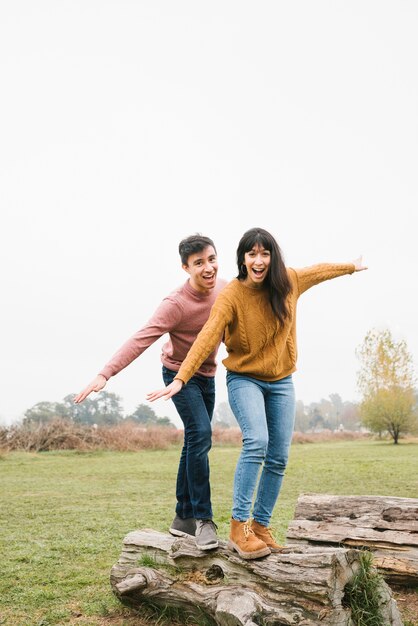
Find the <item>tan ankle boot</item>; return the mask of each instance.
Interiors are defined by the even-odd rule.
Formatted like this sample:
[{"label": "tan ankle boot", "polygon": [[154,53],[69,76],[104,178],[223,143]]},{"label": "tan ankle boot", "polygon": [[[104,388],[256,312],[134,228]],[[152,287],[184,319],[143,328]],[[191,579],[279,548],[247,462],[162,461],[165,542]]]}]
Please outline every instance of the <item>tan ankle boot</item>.
[{"label": "tan ankle boot", "polygon": [[229,537],[228,547],[238,552],[239,556],[244,559],[253,559],[267,556],[271,551],[264,541],[257,538],[247,522],[241,522],[232,518],[231,522],[230,539]]},{"label": "tan ankle boot", "polygon": [[260,524],[256,521],[252,519],[250,527],[254,533],[257,538],[261,540],[270,548],[271,552],[279,552],[286,548],[278,544],[275,540],[272,534],[272,530],[269,528]]}]

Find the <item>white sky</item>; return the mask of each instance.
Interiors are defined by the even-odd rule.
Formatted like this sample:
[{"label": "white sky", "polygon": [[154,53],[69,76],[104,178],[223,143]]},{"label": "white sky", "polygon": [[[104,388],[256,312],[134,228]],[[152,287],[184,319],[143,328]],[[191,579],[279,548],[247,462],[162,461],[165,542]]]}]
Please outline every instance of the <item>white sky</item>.
[{"label": "white sky", "polygon": [[[176,253],[179,239],[198,231],[213,237],[218,247],[221,276],[230,279],[235,275],[235,249],[245,229],[260,225],[276,235],[288,264],[297,267],[324,261],[350,261],[362,252],[370,270],[321,285],[301,296],[298,315],[299,361],[295,380],[298,398],[307,403],[336,392],[346,400],[357,400],[355,350],[369,329],[389,327],[396,337],[405,339],[418,364],[417,304],[415,275],[418,265],[414,215],[417,207],[418,5],[414,0],[304,1],[217,1],[37,0],[2,0],[0,7],[0,276],[2,297],[0,335],[0,420],[8,424],[39,400],[57,401],[86,385],[125,339],[146,322],[162,298],[186,278]],[[145,392],[161,387],[159,342],[108,384],[107,389],[122,396],[126,413],[144,401]],[[159,401],[152,406],[159,415],[176,416],[172,402]],[[226,400],[223,365],[219,366],[218,402]]]}]

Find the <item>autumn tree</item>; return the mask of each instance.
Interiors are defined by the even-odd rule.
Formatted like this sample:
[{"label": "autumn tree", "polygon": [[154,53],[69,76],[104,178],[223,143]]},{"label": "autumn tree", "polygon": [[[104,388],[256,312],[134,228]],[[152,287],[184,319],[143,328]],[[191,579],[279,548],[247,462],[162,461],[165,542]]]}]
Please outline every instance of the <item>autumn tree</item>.
[{"label": "autumn tree", "polygon": [[362,394],[362,401],[360,407],[360,412],[363,424],[374,432],[382,433],[387,431],[396,445],[401,434],[414,432],[418,425],[414,387],[415,383],[415,377],[412,359],[404,340],[394,341],[389,329],[381,331],[373,330],[368,332],[362,344],[357,350],[357,355],[361,362],[361,368],[358,374],[358,386]]}]

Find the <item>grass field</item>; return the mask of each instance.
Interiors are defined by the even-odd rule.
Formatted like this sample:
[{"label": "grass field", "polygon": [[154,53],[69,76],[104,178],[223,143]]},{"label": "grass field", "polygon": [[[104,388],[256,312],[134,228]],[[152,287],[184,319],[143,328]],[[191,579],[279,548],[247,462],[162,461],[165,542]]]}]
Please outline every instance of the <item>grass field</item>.
[{"label": "grass field", "polygon": [[[0,456],[0,623],[15,626],[47,626],[57,624],[76,624],[80,626],[117,625],[131,624],[128,610],[122,609],[110,591],[109,571],[120,555],[123,537],[135,528],[151,527],[164,532],[173,518],[176,469],[180,452],[178,447],[162,451],[81,453],[77,452],[13,453]],[[272,523],[283,542],[288,522],[292,517],[298,495],[305,492],[418,497],[418,443],[403,443],[397,446],[386,442],[357,441],[333,443],[294,444],[280,499]],[[221,537],[226,538],[229,526],[233,472],[240,448],[218,446],[211,451],[211,476],[214,513]]]}]

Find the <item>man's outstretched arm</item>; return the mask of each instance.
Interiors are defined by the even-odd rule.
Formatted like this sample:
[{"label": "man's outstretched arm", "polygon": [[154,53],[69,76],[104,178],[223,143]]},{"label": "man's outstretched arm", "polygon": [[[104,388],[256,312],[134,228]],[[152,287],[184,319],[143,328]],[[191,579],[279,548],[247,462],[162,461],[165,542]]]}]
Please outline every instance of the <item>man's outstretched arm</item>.
[{"label": "man's outstretched arm", "polygon": [[106,386],[107,380],[102,374],[98,374],[78,395],[76,395],[74,399],[74,403],[80,403],[84,401],[92,392],[98,392],[102,390]]}]

